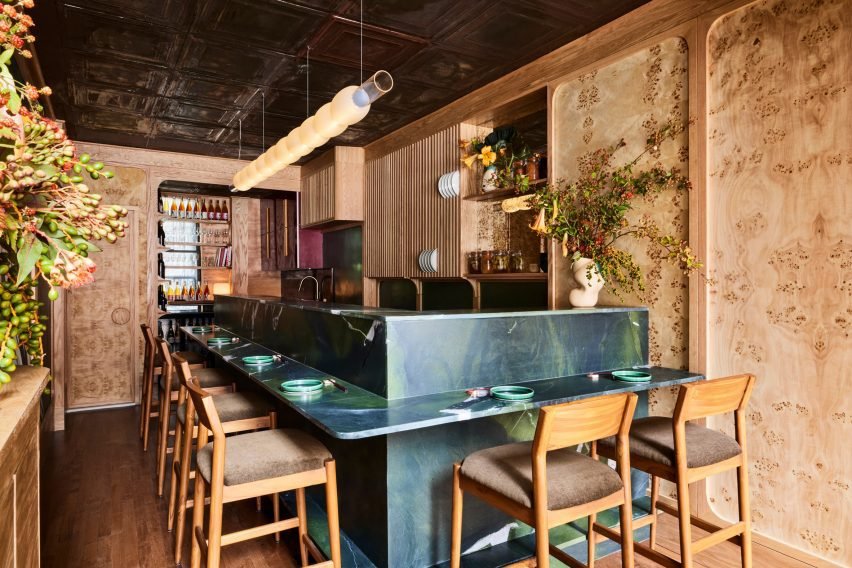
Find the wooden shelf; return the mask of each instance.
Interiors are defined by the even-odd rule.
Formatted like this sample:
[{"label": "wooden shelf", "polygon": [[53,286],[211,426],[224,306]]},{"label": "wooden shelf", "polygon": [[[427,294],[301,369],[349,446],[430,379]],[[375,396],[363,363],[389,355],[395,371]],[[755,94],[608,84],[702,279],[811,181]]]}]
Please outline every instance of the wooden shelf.
[{"label": "wooden shelf", "polygon": [[214,301],[210,300],[190,301],[181,301],[171,301],[167,302],[167,306],[173,306],[177,307],[182,306],[200,306],[213,305]]},{"label": "wooden shelf", "polygon": [[232,268],[230,267],[207,266],[165,266],[166,270],[170,269],[191,270],[229,270]]},{"label": "wooden shelf", "polygon": [[[500,200],[512,197],[518,197],[522,195],[527,195],[529,192],[522,194],[516,193],[516,188],[509,188],[477,193],[463,197],[464,200],[475,201],[491,201]],[[529,188],[531,188],[548,183],[546,178],[542,178],[529,183]]]},{"label": "wooden shelf", "polygon": [[526,272],[524,273],[503,273],[481,274],[465,274],[464,277],[471,280],[488,281],[546,281],[548,274],[544,272],[540,272],[536,273],[532,272]]},{"label": "wooden shelf", "polygon": [[[230,243],[226,244],[215,244],[192,242],[165,242],[166,247],[173,246],[185,246],[208,247],[212,247],[221,248],[231,246]],[[176,251],[179,252],[188,252],[186,251]]]},{"label": "wooden shelf", "polygon": [[194,219],[190,219],[175,217],[169,215],[163,214],[158,214],[158,217],[162,220],[166,220],[176,222],[190,223],[197,224],[218,224],[229,225],[231,220],[214,220]]}]

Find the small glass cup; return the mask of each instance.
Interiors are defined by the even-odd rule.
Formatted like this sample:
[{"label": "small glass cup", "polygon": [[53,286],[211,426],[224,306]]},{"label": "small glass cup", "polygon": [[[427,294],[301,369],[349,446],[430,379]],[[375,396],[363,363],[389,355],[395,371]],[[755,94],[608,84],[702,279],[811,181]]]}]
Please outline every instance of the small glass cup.
[{"label": "small glass cup", "polygon": [[500,250],[495,252],[494,259],[494,273],[505,273],[509,271],[509,253],[504,250]]},{"label": "small glass cup", "polygon": [[511,272],[516,273],[520,273],[524,271],[524,263],[523,254],[519,251],[515,251],[511,253],[510,260],[510,268]]}]

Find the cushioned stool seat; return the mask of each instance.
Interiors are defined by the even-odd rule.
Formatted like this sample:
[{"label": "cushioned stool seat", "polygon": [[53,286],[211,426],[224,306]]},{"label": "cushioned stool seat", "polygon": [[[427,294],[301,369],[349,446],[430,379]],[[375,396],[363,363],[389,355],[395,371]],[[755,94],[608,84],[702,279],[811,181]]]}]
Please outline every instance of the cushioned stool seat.
[{"label": "cushioned stool seat", "polygon": [[[563,509],[592,502],[622,490],[623,485],[617,472],[605,464],[570,449],[547,452],[548,508],[552,510]],[[528,508],[533,507],[532,442],[505,445],[479,451],[468,456],[461,465],[462,475]]]},{"label": "cushioned stool seat", "polygon": [[[192,375],[198,378],[202,388],[224,387],[232,384],[236,381],[233,374],[218,368],[201,368],[192,370]],[[172,379],[171,390],[176,393],[180,386],[177,373],[173,373]],[[163,387],[163,380],[161,376],[159,381],[161,389]]]},{"label": "cushioned stool seat", "polygon": [[[202,364],[205,360],[204,355],[193,351],[177,351],[171,355],[178,355],[182,357],[187,360],[190,365]],[[155,355],[154,365],[157,367],[162,367],[162,360],[159,355],[160,354]]]},{"label": "cushioned stool seat", "polygon": [[[227,440],[224,470],[224,486],[232,486],[324,468],[326,461],[331,460],[332,456],[322,443],[304,432],[290,429],[276,429],[230,437]],[[205,480],[210,482],[213,450],[213,444],[207,444],[197,454],[198,469]],[[217,399],[216,406],[218,411],[219,407]]]},{"label": "cushioned stool seat", "polygon": [[[267,399],[253,392],[240,392],[216,395],[213,397],[220,419],[223,423],[266,416],[271,411],[271,406]],[[177,417],[181,424],[186,424],[186,404],[181,404],[177,410]]]},{"label": "cushioned stool seat", "polygon": [[[630,454],[669,467],[675,467],[675,454],[672,419],[663,417],[649,417],[632,421],[629,437]],[[741,454],[741,448],[735,440],[719,432],[693,424],[685,424],[687,468],[695,468],[715,464]],[[614,437],[599,441],[599,448],[609,454],[613,454],[615,442]]]}]

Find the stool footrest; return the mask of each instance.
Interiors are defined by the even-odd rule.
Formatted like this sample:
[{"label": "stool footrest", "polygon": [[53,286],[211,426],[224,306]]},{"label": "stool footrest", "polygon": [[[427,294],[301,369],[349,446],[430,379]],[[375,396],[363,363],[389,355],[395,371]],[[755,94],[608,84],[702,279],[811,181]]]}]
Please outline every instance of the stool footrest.
[{"label": "stool footrest", "polygon": [[278,532],[295,528],[299,526],[299,519],[295,516],[294,518],[283,520],[222,535],[221,540],[221,545],[224,546]]},{"label": "stool footrest", "polygon": [[716,531],[707,536],[700,539],[692,543],[693,553],[696,554],[710,547],[740,535],[745,531],[745,525],[742,521]]},{"label": "stool footrest", "polygon": [[[691,515],[690,520],[691,524],[709,533],[717,533],[724,528],[705,520],[695,515]],[[675,517],[679,517],[679,512],[677,508],[663,501],[658,501],[656,506],[660,510]],[[744,531],[742,529],[726,539],[737,546],[741,545],[741,535]]]},{"label": "stool footrest", "polygon": [[588,568],[588,566],[580,562],[552,544],[550,544],[549,549],[550,555],[558,559],[558,560],[572,568]]}]

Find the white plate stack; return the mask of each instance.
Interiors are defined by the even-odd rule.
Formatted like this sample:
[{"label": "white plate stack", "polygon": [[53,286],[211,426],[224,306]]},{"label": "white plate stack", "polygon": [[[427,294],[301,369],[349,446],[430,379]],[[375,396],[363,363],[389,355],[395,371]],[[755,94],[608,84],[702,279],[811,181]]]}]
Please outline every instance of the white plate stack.
[{"label": "white plate stack", "polygon": [[438,249],[427,249],[420,252],[418,259],[418,264],[421,270],[425,272],[434,273],[438,271]]},{"label": "white plate stack", "polygon": [[460,175],[458,170],[450,172],[441,176],[438,181],[438,190],[440,195],[445,199],[450,197],[459,196],[460,190]]}]

